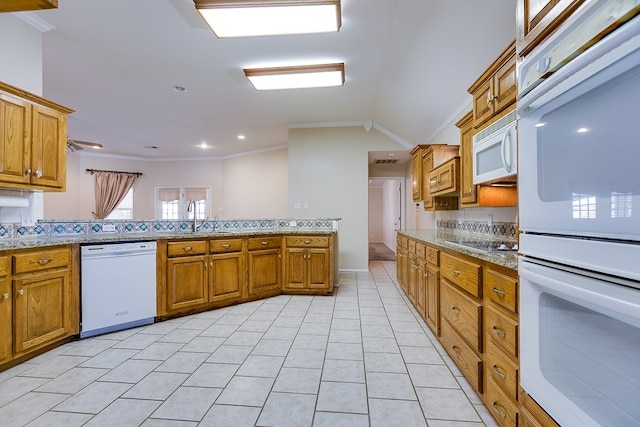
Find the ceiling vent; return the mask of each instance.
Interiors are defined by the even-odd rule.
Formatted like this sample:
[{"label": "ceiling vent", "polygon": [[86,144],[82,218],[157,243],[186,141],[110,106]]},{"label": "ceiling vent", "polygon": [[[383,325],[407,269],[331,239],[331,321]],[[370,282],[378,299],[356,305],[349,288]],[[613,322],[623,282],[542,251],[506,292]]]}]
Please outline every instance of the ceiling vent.
[{"label": "ceiling vent", "polygon": [[375,159],[373,163],[376,164],[394,164],[398,162],[398,160],[396,159]]}]

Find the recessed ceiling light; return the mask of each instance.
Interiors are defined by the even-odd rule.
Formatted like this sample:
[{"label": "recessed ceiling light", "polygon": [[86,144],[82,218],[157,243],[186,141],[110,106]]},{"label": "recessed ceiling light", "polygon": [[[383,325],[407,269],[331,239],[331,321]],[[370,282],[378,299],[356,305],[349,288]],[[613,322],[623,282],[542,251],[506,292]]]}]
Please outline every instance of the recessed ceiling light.
[{"label": "recessed ceiling light", "polygon": [[176,92],[180,93],[184,93],[188,90],[187,89],[181,86],[174,86],[173,89]]},{"label": "recessed ceiling light", "polygon": [[206,142],[202,142],[199,146],[200,148],[205,149],[210,148],[209,144],[208,146]]},{"label": "recessed ceiling light", "polygon": [[218,38],[275,35],[332,32],[338,31],[341,25],[341,13],[340,0],[198,0],[194,0],[196,8]]},{"label": "recessed ceiling light", "polygon": [[344,63],[335,63],[331,64],[325,64],[267,68],[258,68],[244,69],[245,76],[250,80],[254,87],[259,90],[288,89],[339,86],[344,84],[345,78]]},{"label": "recessed ceiling light", "polygon": [[237,136],[238,141],[239,140],[244,140],[246,139],[245,135],[241,135],[243,134]]}]

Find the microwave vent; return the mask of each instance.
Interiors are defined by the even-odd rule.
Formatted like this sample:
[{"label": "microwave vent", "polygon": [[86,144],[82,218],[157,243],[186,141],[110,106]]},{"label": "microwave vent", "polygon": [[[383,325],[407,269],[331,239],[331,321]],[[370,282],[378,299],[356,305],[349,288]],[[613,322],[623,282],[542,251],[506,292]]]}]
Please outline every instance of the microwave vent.
[{"label": "microwave vent", "polygon": [[510,124],[516,122],[517,118],[516,110],[513,110],[492,124],[481,131],[474,135],[473,141],[479,141],[492,134],[497,131],[501,130]]},{"label": "microwave vent", "polygon": [[373,163],[376,164],[394,164],[398,162],[398,160],[396,159],[375,159]]}]

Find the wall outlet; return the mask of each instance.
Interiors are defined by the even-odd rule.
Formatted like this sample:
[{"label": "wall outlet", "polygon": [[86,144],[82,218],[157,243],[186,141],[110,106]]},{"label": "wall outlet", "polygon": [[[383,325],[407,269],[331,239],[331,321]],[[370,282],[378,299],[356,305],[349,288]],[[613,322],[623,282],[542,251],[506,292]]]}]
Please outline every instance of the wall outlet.
[{"label": "wall outlet", "polygon": [[21,225],[25,227],[35,226],[36,222],[36,221],[32,216],[28,215],[24,215],[22,216],[21,217]]},{"label": "wall outlet", "polygon": [[289,221],[288,225],[290,226],[288,227],[294,227],[298,224],[297,223],[296,221]]},{"label": "wall outlet", "polygon": [[105,232],[115,232],[116,230],[116,225],[114,224],[103,224],[102,227],[102,231]]}]

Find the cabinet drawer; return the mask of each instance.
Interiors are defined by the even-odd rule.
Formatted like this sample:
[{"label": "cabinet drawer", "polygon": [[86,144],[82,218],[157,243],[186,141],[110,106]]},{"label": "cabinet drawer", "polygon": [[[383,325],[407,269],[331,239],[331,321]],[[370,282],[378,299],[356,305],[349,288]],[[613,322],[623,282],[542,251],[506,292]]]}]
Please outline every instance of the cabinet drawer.
[{"label": "cabinet drawer", "polygon": [[426,246],[425,249],[425,258],[430,265],[435,266],[439,266],[440,257],[440,253],[439,249],[430,246]]},{"label": "cabinet drawer", "polygon": [[446,253],[442,253],[440,259],[442,276],[461,288],[478,298],[482,298],[482,277],[481,273],[482,269],[481,265],[463,258]]},{"label": "cabinet drawer", "polygon": [[408,237],[397,234],[397,245],[403,248],[408,249]]},{"label": "cabinet drawer", "polygon": [[502,348],[506,353],[515,358],[518,358],[518,323],[498,311],[494,308],[487,306],[486,309],[486,320],[487,336],[495,343]]},{"label": "cabinet drawer", "polygon": [[512,427],[517,425],[517,410],[515,406],[497,385],[493,382],[492,378],[488,378],[487,385],[486,405],[489,410],[500,426],[505,427]]},{"label": "cabinet drawer", "polygon": [[286,247],[329,247],[329,236],[286,236]]},{"label": "cabinet drawer", "polygon": [[61,267],[68,267],[70,263],[70,253],[68,249],[50,249],[52,250],[32,251],[27,253],[15,254],[13,256],[13,273],[17,274],[29,272],[33,272],[47,269]]},{"label": "cabinet drawer", "polygon": [[203,241],[183,241],[167,242],[167,252],[169,257],[184,256],[190,255],[205,254],[207,253],[207,241],[201,240]]},{"label": "cabinet drawer", "polygon": [[518,308],[517,279],[508,276],[488,267],[484,279],[485,287],[485,291],[490,300],[510,311],[516,313]]},{"label": "cabinet drawer", "polygon": [[249,238],[248,243],[248,249],[251,250],[268,249],[277,248],[281,248],[282,240],[281,236],[267,236],[261,237]]},{"label": "cabinet drawer", "polygon": [[494,345],[488,344],[486,349],[485,358],[487,370],[487,378],[492,378],[496,384],[498,384],[513,402],[517,402],[518,372],[518,367]]},{"label": "cabinet drawer", "polygon": [[422,243],[418,242],[416,242],[415,248],[415,252],[417,256],[424,259],[426,251],[426,245]]},{"label": "cabinet drawer", "polygon": [[482,304],[472,300],[455,289],[445,281],[441,281],[441,313],[467,342],[478,352],[482,352]]},{"label": "cabinet drawer", "polygon": [[210,241],[210,252],[214,253],[227,252],[237,252],[242,251],[242,238],[235,238],[233,239],[218,239]]},{"label": "cabinet drawer", "polygon": [[458,367],[465,376],[475,390],[482,394],[482,361],[455,331],[448,321],[444,320],[441,326],[441,338],[443,346],[455,362]]},{"label": "cabinet drawer", "polygon": [[9,257],[7,256],[0,256],[0,277],[3,277],[8,275],[10,271],[9,266]]}]

